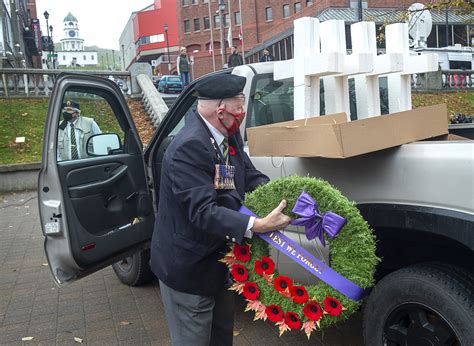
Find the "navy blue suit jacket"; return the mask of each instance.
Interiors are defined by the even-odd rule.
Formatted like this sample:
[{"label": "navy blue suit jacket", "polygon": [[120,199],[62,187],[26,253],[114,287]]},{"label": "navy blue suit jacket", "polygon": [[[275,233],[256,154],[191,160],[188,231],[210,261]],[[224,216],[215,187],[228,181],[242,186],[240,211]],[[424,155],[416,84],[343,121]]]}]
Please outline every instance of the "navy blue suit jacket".
[{"label": "navy blue suit jacket", "polygon": [[228,271],[225,265],[219,261],[228,250],[227,239],[234,239],[241,244],[250,218],[238,212],[247,192],[268,181],[268,177],[256,170],[243,148],[243,144],[240,132],[229,138],[229,145],[235,149],[235,155],[230,156],[231,164],[235,166],[235,190],[215,190],[214,185],[215,165],[222,163],[211,141],[211,135],[201,117],[196,113],[188,118],[185,125],[172,141],[164,156],[160,186],[159,203],[151,247],[151,267],[156,276],[168,286],[178,291],[205,296],[212,296],[222,289],[227,280]]}]

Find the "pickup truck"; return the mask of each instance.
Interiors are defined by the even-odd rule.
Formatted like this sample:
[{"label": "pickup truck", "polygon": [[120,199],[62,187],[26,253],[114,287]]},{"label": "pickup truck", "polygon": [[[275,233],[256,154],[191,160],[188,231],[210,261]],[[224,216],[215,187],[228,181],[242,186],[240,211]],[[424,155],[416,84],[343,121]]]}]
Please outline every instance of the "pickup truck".
[{"label": "pickup truck", "polygon": [[[250,157],[256,167],[273,179],[294,174],[320,177],[328,181],[356,203],[363,216],[374,230],[377,238],[377,254],[382,260],[376,272],[377,283],[364,304],[363,332],[366,345],[472,345],[474,340],[474,273],[474,140],[442,140],[418,142],[346,159],[279,157]],[[191,83],[177,99],[157,128],[154,136],[144,151],[125,99],[115,83],[98,77],[70,73],[60,75],[53,89],[46,121],[42,165],[38,185],[39,205],[45,250],[54,280],[60,285],[75,281],[112,264],[119,279],[127,285],[138,285],[154,280],[149,265],[149,242],[154,228],[154,209],[158,203],[162,158],[169,144],[196,107],[195,82]],[[273,81],[273,63],[258,63],[216,72],[237,74],[248,78],[245,88],[247,113],[246,122],[240,128],[245,141],[247,128],[293,119],[293,81]],[[62,104],[71,99],[80,104],[82,115],[93,117],[102,130],[101,134],[91,137],[83,149],[87,154],[83,159],[58,161],[58,128],[61,124]],[[280,255],[279,269],[282,274],[291,272],[293,278],[305,284],[312,281],[293,264],[283,261]],[[290,229],[286,234],[314,252],[312,245]],[[328,261],[331,257],[326,253],[323,257]]]}]

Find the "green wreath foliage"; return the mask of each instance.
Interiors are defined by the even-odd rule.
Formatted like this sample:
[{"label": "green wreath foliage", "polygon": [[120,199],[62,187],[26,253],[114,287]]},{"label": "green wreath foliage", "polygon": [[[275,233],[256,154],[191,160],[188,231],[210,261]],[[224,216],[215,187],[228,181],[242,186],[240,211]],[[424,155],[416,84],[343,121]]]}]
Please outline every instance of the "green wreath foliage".
[{"label": "green wreath foliage", "polygon": [[[257,215],[264,216],[271,212],[279,203],[284,198],[288,203],[284,213],[292,218],[297,218],[291,211],[301,192],[305,191],[318,203],[318,207],[321,212],[332,211],[347,219],[347,223],[335,238],[325,237],[330,249],[330,267],[362,288],[368,288],[374,285],[374,272],[379,259],[375,253],[376,240],[372,230],[360,214],[354,203],[350,201],[326,181],[308,177],[291,176],[278,179],[260,187],[246,195],[245,205]],[[248,241],[251,247],[251,259],[247,262],[237,262],[246,266],[249,276],[248,280],[257,283],[260,292],[259,299],[263,305],[267,306],[273,304],[280,306],[284,312],[295,312],[303,323],[305,319],[302,306],[283,296],[278,292],[261,276],[254,271],[255,261],[270,255],[269,245],[257,236]],[[327,296],[337,298],[345,308],[338,317],[327,314],[320,320],[320,328],[324,328],[350,316],[361,305],[361,301],[353,301],[320,280],[316,285],[304,285],[311,300],[315,299],[320,305]],[[274,278],[280,274],[275,270]]]}]

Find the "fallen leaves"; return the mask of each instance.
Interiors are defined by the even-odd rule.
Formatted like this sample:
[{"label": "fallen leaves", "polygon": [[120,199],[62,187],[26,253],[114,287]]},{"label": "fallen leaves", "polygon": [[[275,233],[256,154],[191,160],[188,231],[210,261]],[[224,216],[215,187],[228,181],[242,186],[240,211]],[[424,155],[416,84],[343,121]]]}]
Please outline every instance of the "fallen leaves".
[{"label": "fallen leaves", "polygon": [[74,337],[74,341],[77,343],[83,343],[83,339],[78,337]]},{"label": "fallen leaves", "polygon": [[34,339],[34,337],[30,336],[26,336],[28,337],[22,337],[22,339],[20,340],[25,341],[30,341]]}]

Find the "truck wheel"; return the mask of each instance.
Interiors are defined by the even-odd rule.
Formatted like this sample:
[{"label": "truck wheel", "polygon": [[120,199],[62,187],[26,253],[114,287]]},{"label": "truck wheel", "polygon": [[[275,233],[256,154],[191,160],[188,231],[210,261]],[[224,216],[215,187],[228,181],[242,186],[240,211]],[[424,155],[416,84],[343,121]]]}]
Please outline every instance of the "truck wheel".
[{"label": "truck wheel", "polygon": [[377,284],[365,303],[363,318],[363,334],[366,345],[472,345],[474,340],[474,287],[472,283],[472,274],[461,269],[444,265],[435,265],[430,264],[415,266],[399,270],[388,275]]},{"label": "truck wheel", "polygon": [[155,277],[149,265],[150,255],[150,251],[149,249],[143,250],[129,257],[124,258],[122,261],[114,263],[112,266],[117,276],[121,282],[127,285],[132,286],[137,286],[149,283],[155,279]]}]

